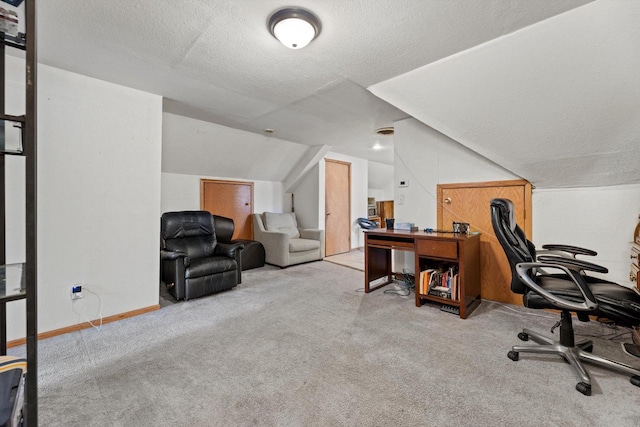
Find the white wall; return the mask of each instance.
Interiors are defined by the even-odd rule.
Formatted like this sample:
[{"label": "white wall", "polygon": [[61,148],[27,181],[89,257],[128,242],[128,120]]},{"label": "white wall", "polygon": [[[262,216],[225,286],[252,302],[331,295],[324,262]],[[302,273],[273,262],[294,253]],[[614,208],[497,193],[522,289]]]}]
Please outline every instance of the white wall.
[{"label": "white wall", "polygon": [[393,200],[394,196],[394,165],[390,165],[377,162],[369,161],[368,164],[368,197],[374,197],[378,201]]},{"label": "white wall", "polygon": [[[297,184],[292,190],[294,197],[294,208],[299,227],[315,229],[324,229],[324,162],[320,162],[311,168]],[[322,209],[322,214],[319,210]]]},{"label": "white wall", "polygon": [[547,243],[564,243],[589,248],[599,253],[596,257],[581,257],[587,260],[607,267],[610,273],[604,276],[609,280],[628,286],[633,284],[629,281],[630,253],[630,244],[640,211],[640,185],[587,188],[534,190],[532,199],[533,209],[533,241],[538,246]]},{"label": "white wall", "polygon": [[[159,277],[158,238],[159,225],[162,106],[161,97],[50,67],[40,64],[38,75],[38,328],[42,332],[69,326],[84,321],[71,309],[70,288],[74,283],[83,283],[85,287],[102,297],[104,317],[158,304]],[[22,338],[25,332],[24,301],[8,303],[8,339]],[[97,298],[84,291],[85,298],[76,304],[77,311],[94,319],[98,314]],[[11,93],[22,92],[23,78],[8,81],[8,108],[17,113],[24,107],[12,103]],[[7,76],[20,76],[24,75],[24,60],[7,57]],[[23,261],[24,249],[12,236],[8,258],[13,261]],[[22,181],[24,168],[11,166],[9,185]],[[8,207],[16,206],[21,200],[8,200]]]},{"label": "white wall", "polygon": [[[422,229],[428,227],[437,228],[437,184],[506,180],[519,179],[518,177],[485,158],[475,153],[435,130],[411,118],[396,122],[394,139],[395,151],[394,213],[396,222],[412,222]],[[414,260],[413,255],[397,251],[394,257],[396,265],[404,265],[404,268],[413,269]],[[398,187],[399,180],[408,181],[408,187]]]},{"label": "white wall", "polygon": [[293,190],[295,197],[295,208],[296,216],[300,225],[306,228],[325,228],[325,159],[337,160],[351,163],[351,209],[350,213],[351,235],[351,249],[362,245],[363,239],[358,235],[362,232],[357,224],[357,218],[367,215],[368,169],[368,161],[366,160],[334,152],[328,152],[324,159],[311,169]]},{"label": "white wall", "polygon": [[168,113],[163,113],[162,148],[162,172],[204,176],[222,176],[234,179],[272,181],[277,182],[284,181],[291,170],[309,150],[309,146],[266,135],[262,135],[213,123]]},{"label": "white wall", "polygon": [[[519,179],[519,177],[452,140],[446,136],[414,119],[406,119],[395,123],[395,133],[394,137],[395,151],[394,213],[397,221],[414,223],[421,228],[437,226],[436,208],[437,204],[437,184],[456,183]],[[398,187],[399,180],[408,181],[409,187]]]},{"label": "white wall", "polygon": [[[606,279],[626,285],[631,285],[629,278],[629,247],[640,211],[640,185],[625,186],[534,190],[532,198],[533,218],[533,241],[538,246],[547,243],[565,243],[589,248],[598,252],[598,256],[590,260],[607,267],[610,271]],[[395,212],[396,220],[414,222],[422,228],[436,226],[436,187],[438,183],[472,182],[517,179],[519,178],[425,125],[412,118],[395,123]],[[407,268],[413,268],[413,256],[395,255],[396,265],[403,265]],[[396,183],[401,179],[409,181],[409,187],[399,188]],[[404,195],[404,205],[398,201]]]},{"label": "white wall", "polygon": [[190,175],[167,173],[161,173],[161,202],[160,213],[172,211],[189,210],[200,210],[200,179],[213,179],[254,182],[254,212],[258,213],[267,211],[272,212],[283,212],[285,207],[290,211],[290,201],[284,196],[282,182],[265,181],[220,177]]}]

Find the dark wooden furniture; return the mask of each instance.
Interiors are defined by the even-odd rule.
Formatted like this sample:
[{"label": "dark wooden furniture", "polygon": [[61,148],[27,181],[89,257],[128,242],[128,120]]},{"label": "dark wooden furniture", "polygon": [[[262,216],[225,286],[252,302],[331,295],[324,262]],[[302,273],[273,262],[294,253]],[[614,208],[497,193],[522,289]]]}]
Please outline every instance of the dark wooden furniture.
[{"label": "dark wooden furniture", "polygon": [[390,218],[394,218],[394,203],[393,199],[388,201],[380,201],[376,202],[377,212],[378,217],[379,215],[380,221],[380,228],[386,228],[385,220]]},{"label": "dark wooden furniture", "polygon": [[[391,255],[393,250],[412,251],[415,255],[415,280],[416,284],[415,303],[419,308],[425,300],[459,308],[460,318],[466,318],[481,303],[480,286],[480,238],[478,234],[471,235],[416,232],[382,229],[382,230],[365,230],[365,293],[371,292],[392,282],[392,273]],[[458,267],[460,294],[459,301],[420,293],[417,285],[421,271],[441,264]],[[369,286],[371,282],[386,277],[386,281],[373,287]]]},{"label": "dark wooden furniture", "polygon": [[[0,147],[0,198],[3,202],[0,206],[0,351],[4,355],[6,351],[6,303],[26,298],[26,347],[27,357],[25,425],[37,426],[37,260],[37,226],[36,222],[37,194],[36,124],[37,102],[37,74],[35,0],[27,0],[17,7],[2,3],[3,8],[15,10],[20,20],[24,23],[26,34],[11,35],[0,31],[0,67],[2,71],[0,79],[0,116],[2,136]],[[8,156],[24,156],[25,213],[25,262],[18,264],[6,264],[6,242],[5,163]],[[6,115],[5,104],[5,57],[7,49],[24,50],[25,66],[24,74],[25,80],[24,115]],[[7,131],[11,131],[15,138],[17,128],[21,141],[9,140]]]}]

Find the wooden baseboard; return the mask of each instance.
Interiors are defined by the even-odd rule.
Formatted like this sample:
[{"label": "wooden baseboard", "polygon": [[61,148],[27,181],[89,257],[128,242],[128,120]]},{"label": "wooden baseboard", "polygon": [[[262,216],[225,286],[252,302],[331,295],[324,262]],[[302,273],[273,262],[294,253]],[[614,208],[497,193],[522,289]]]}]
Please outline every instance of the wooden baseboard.
[{"label": "wooden baseboard", "polygon": [[[143,314],[150,312],[155,311],[160,309],[160,304],[142,308],[114,315],[103,318],[102,323],[103,324],[109,323]],[[82,323],[73,325],[66,327],[45,332],[38,334],[38,340],[49,338],[71,332],[77,331],[91,327],[91,326],[87,321]],[[26,342],[26,338],[22,338],[6,342],[8,348],[24,345]],[[91,322],[95,324],[100,324],[100,319],[96,319]]]}]

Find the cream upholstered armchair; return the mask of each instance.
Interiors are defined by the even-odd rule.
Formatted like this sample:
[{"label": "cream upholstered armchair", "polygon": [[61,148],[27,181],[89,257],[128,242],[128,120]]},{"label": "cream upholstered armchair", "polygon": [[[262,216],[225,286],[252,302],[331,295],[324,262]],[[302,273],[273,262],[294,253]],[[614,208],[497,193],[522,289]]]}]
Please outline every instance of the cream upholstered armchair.
[{"label": "cream upholstered armchair", "polygon": [[324,230],[310,229],[298,229],[295,213],[274,213],[266,212],[262,214],[253,214],[253,223],[254,239],[262,243],[265,249],[267,263],[283,267],[311,261],[324,259]]}]

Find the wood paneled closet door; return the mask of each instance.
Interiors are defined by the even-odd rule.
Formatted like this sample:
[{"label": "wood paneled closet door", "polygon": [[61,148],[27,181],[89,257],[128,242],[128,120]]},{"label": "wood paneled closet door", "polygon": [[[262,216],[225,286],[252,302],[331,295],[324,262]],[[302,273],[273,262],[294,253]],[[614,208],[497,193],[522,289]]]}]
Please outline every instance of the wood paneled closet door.
[{"label": "wood paneled closet door", "polygon": [[471,231],[479,231],[481,235],[480,245],[481,259],[481,298],[513,304],[522,305],[522,295],[512,293],[510,289],[511,273],[508,261],[504,252],[493,231],[490,214],[490,201],[494,198],[504,198],[509,199],[515,204],[516,221],[530,240],[532,235],[531,194],[531,184],[525,180],[513,180],[473,183],[449,184],[437,185],[438,198],[437,213],[437,229],[452,230],[452,222],[463,222],[470,223]]},{"label": "wood paneled closet door", "polygon": [[325,256],[333,255],[350,251],[351,247],[350,194],[350,187],[351,182],[350,177],[351,164],[339,161],[326,159],[325,162]]},{"label": "wood paneled closet door", "polygon": [[205,210],[217,215],[232,218],[234,222],[235,229],[233,239],[253,239],[251,214],[253,213],[253,182],[211,180],[201,179],[201,210]]}]

